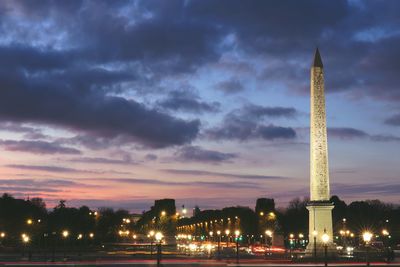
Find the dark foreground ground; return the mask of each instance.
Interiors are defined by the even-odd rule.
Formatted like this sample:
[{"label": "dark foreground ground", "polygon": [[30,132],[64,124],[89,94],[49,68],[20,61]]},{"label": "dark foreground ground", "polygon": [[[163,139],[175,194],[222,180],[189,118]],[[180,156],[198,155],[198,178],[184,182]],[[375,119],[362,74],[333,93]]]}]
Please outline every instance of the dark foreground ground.
[{"label": "dark foreground ground", "polygon": [[[110,244],[90,249],[63,248],[53,249],[36,249],[25,248],[17,250],[0,250],[0,266],[111,266],[157,266],[157,256],[156,250],[150,251],[150,247],[146,246],[136,246],[120,244]],[[186,266],[190,267],[201,266],[213,267],[236,266],[266,266],[270,267],[279,266],[297,266],[301,267],[324,266],[323,259],[313,263],[313,259],[303,259],[304,254],[291,252],[279,253],[271,255],[260,254],[256,255],[242,250],[239,255],[239,263],[237,263],[237,256],[235,250],[231,249],[225,249],[221,251],[219,261],[215,251],[210,253],[197,251],[198,252],[183,251],[177,250],[175,246],[163,246],[162,250],[161,266],[166,266],[170,267],[179,266]],[[340,267],[355,266],[366,266],[364,254],[358,257],[341,257],[329,260],[328,266],[336,266]],[[371,266],[375,267],[386,266],[400,266],[400,255],[396,253],[395,260],[389,264],[385,262],[383,258],[376,258],[370,257]]]},{"label": "dark foreground ground", "polygon": [[[255,266],[279,267],[288,266],[308,267],[319,266],[323,267],[324,263],[289,263],[268,261],[250,260],[245,260],[238,263],[229,261],[201,260],[186,260],[182,259],[180,260],[165,260],[161,262],[160,266],[177,267],[185,266],[190,267],[204,266],[211,267],[221,267],[246,266],[250,267]],[[153,266],[157,266],[156,261],[142,260],[118,260],[114,261],[104,260],[99,261],[92,261],[70,262],[6,262],[0,263],[0,266],[102,266],[106,267],[117,266],[135,266],[140,267]],[[366,263],[353,263],[350,262],[346,263],[328,263],[328,266],[343,267],[349,267],[366,266]],[[381,262],[372,262],[371,266],[375,267],[394,266],[400,266],[400,263],[396,262],[390,264]]]}]

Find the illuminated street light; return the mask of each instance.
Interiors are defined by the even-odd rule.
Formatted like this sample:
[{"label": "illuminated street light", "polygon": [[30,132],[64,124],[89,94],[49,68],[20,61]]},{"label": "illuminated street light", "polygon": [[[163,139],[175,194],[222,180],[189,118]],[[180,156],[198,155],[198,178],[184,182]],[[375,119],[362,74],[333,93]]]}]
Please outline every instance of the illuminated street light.
[{"label": "illuminated street light", "polygon": [[221,236],[221,231],[219,230],[217,230],[218,240],[218,247],[217,260],[220,260],[220,250]]},{"label": "illuminated street light", "polygon": [[329,241],[329,235],[325,233],[324,233],[321,238],[322,238],[322,242],[325,244],[327,244]]},{"label": "illuminated street light", "polygon": [[62,235],[64,239],[64,259],[66,259],[67,255],[66,256],[67,252],[66,254],[67,247],[66,244],[66,240],[69,235],[69,232],[66,230],[65,229],[62,233]]},{"label": "illuminated street light", "polygon": [[373,236],[373,234],[371,232],[367,231],[365,232],[364,232],[362,236],[364,241],[366,244],[366,260],[367,266],[370,266],[369,257],[369,244]]},{"label": "illuminated street light", "polygon": [[388,236],[389,234],[389,233],[385,228],[384,230],[383,228],[382,233],[384,236]]},{"label": "illuminated street light", "polygon": [[28,243],[30,241],[30,237],[26,235],[25,236],[24,235],[22,239],[24,243]]},{"label": "illuminated street light", "polygon": [[89,236],[90,238],[94,238],[94,233],[90,233]]},{"label": "illuminated street light", "polygon": [[238,265],[239,261],[239,240],[240,232],[239,230],[235,230],[235,235],[236,239],[235,237],[236,241],[235,239],[236,243],[236,262]]},{"label": "illuminated street light", "polygon": [[0,238],[4,238],[6,236],[5,232],[1,232],[0,234]]},{"label": "illuminated street light", "polygon": [[158,243],[157,244],[157,267],[161,266],[160,265],[162,252],[161,249],[161,241],[163,237],[163,234],[161,232],[157,232],[155,235],[155,239],[156,239]]},{"label": "illuminated street light", "polygon": [[260,216],[264,216],[264,212],[260,212],[260,214],[259,212]]},{"label": "illuminated street light", "polygon": [[83,235],[82,234],[78,234],[77,239],[79,240],[83,238]]},{"label": "illuminated street light", "polygon": [[328,233],[327,235],[326,230],[324,230],[324,233],[321,238],[322,238],[322,241],[324,245],[324,250],[325,262],[325,266],[328,266],[327,254],[327,250],[329,239],[330,239]]},{"label": "illuminated street light", "polygon": [[33,223],[32,219],[27,219],[26,223],[29,225],[31,225]]},{"label": "illuminated street light", "polygon": [[371,241],[373,234],[367,231],[363,233],[363,238],[364,242],[369,243]]},{"label": "illuminated street light", "polygon": [[155,239],[159,242],[162,240],[163,236],[164,235],[160,232],[157,232],[155,235]]},{"label": "illuminated street light", "polygon": [[269,220],[273,220],[276,219],[276,214],[273,212],[269,212],[268,214],[268,218]]},{"label": "illuminated street light", "polygon": [[230,234],[230,230],[228,229],[226,229],[225,232],[226,235],[229,235]]},{"label": "illuminated street light", "polygon": [[161,214],[161,216],[166,216],[166,211],[162,211]]},{"label": "illuminated street light", "polygon": [[62,235],[65,239],[66,238],[69,236],[69,232],[66,230],[65,229],[62,233]]},{"label": "illuminated street light", "polygon": [[210,231],[209,234],[211,238],[213,235],[213,231]]},{"label": "illuminated street light", "polygon": [[265,233],[267,236],[272,237],[272,233],[273,234],[271,230],[266,230]]},{"label": "illuminated street light", "polygon": [[153,251],[153,238],[155,234],[156,233],[152,230],[151,230],[148,235],[148,236],[150,239],[150,256],[152,259]]}]

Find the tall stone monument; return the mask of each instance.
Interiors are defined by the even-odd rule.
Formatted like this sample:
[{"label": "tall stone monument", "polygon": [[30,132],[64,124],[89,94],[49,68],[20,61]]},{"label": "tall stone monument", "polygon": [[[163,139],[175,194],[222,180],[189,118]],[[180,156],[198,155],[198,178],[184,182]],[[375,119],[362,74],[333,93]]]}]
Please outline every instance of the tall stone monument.
[{"label": "tall stone monument", "polygon": [[307,207],[309,211],[309,243],[307,247],[306,254],[310,256],[315,255],[319,257],[324,255],[324,245],[322,241],[322,237],[325,232],[329,236],[329,240],[326,245],[327,245],[331,254],[333,250],[332,210],[334,207],[330,200],[329,170],[328,163],[327,131],[326,124],[326,116],[324,86],[324,74],[323,65],[318,47],[315,52],[314,60],[311,69],[311,95],[310,104],[311,108],[310,127],[310,201]]}]

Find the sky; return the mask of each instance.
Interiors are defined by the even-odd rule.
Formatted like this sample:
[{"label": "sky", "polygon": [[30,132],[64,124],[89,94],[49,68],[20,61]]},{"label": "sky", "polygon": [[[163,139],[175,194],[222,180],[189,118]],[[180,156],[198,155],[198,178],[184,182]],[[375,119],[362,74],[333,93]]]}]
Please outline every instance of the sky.
[{"label": "sky", "polygon": [[309,196],[309,100],[310,68],[315,48],[319,47],[324,65],[326,96],[331,193],[347,201],[374,199],[400,204],[399,162],[400,139],[400,1],[315,0],[243,1],[232,0],[138,1],[0,1],[0,190],[21,198],[42,197],[51,209],[62,198],[71,206],[110,207],[140,211],[149,209],[155,199],[174,198],[178,206],[195,207],[205,209],[239,205],[253,207],[257,197],[274,198],[278,206],[285,206],[292,198]]}]

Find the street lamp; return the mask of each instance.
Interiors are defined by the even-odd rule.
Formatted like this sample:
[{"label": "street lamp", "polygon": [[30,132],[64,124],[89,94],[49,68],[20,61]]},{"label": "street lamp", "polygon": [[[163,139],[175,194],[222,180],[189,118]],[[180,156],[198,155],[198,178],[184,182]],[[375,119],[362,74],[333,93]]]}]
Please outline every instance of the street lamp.
[{"label": "street lamp", "polygon": [[166,211],[162,211],[161,214],[161,216],[166,216]]},{"label": "street lamp", "polygon": [[366,246],[366,260],[367,266],[370,266],[369,257],[369,242],[371,241],[373,234],[371,232],[367,231],[365,232],[364,232],[362,236]]},{"label": "street lamp", "polygon": [[227,247],[229,247],[229,241],[230,237],[229,239],[230,230],[228,228],[227,230],[226,228],[225,233],[227,237]]},{"label": "street lamp", "polygon": [[295,245],[295,240],[292,239],[294,239],[294,235],[292,232],[290,235],[289,233],[289,237],[290,253],[290,258],[292,259],[293,257],[292,252]]},{"label": "street lamp", "polygon": [[[30,237],[26,234],[24,233],[20,236],[22,237],[22,241],[24,245],[23,253],[23,257],[25,254],[26,246],[27,246],[30,240]],[[29,252],[29,261],[31,257],[30,251]]]},{"label": "street lamp", "polygon": [[66,230],[65,229],[62,233],[63,237],[66,238],[69,236],[69,232]]},{"label": "street lamp", "polygon": [[266,245],[268,246],[269,254],[270,256],[271,254],[271,250],[272,242],[273,232],[271,230],[267,229],[265,232],[266,237],[266,241],[268,241]]},{"label": "street lamp", "polygon": [[217,231],[218,239],[218,251],[217,258],[219,261],[220,257],[220,250],[221,236],[221,231],[219,230]]},{"label": "street lamp", "polygon": [[157,242],[157,267],[160,267],[161,255],[162,255],[161,246],[161,241],[163,237],[163,234],[161,232],[158,232],[155,234],[155,238]]},{"label": "street lamp", "polygon": [[318,233],[315,229],[312,233],[314,241],[314,259],[316,262],[317,256],[317,237]]},{"label": "street lamp", "polygon": [[65,230],[62,232],[62,234],[64,242],[64,258],[66,258],[66,249],[67,251],[66,246],[66,239],[67,239],[69,235],[69,231]]},{"label": "street lamp", "polygon": [[327,235],[326,230],[324,230],[324,234],[322,236],[322,241],[324,245],[324,252],[325,266],[328,266],[327,251],[328,244],[329,240],[330,239],[328,233]]},{"label": "street lamp", "polygon": [[239,262],[239,240],[240,232],[239,230],[235,230],[236,247],[236,261],[238,265]]},{"label": "street lamp", "polygon": [[149,233],[149,235],[148,235],[150,239],[150,256],[152,259],[153,249],[153,238],[155,234],[155,233],[152,229]]}]

